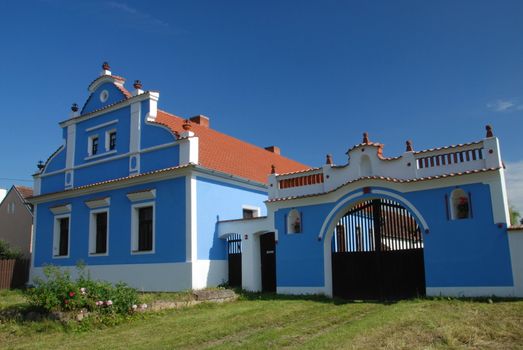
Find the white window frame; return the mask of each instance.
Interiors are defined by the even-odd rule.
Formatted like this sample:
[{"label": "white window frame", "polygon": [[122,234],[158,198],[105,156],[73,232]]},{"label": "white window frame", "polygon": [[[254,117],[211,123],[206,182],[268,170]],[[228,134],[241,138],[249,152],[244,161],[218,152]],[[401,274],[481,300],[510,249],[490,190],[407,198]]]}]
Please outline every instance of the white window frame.
[{"label": "white window frame", "polygon": [[[154,201],[148,201],[131,205],[131,255],[155,254],[155,250],[156,244],[155,245],[156,237],[155,231],[156,225],[156,210]],[[149,251],[138,251],[139,242],[138,239],[139,220],[138,209],[150,206],[152,207],[152,216],[153,220],[152,227],[152,249]]]},{"label": "white window frame", "polygon": [[242,217],[243,215],[243,210],[249,210],[254,212],[254,213],[253,217],[255,218],[260,217],[261,213],[261,211],[260,207],[249,205],[242,205]]},{"label": "white window frame", "polygon": [[[94,209],[90,211],[89,228],[89,250],[88,255],[94,257],[105,256],[109,256],[109,246],[110,224],[109,226],[110,220],[110,212],[109,208],[102,208],[100,209]],[[106,253],[96,253],[96,214],[102,213],[107,212],[107,224],[106,247]]]},{"label": "white window frame", "polygon": [[[88,148],[87,153],[89,157],[99,155],[100,153],[100,139],[98,134],[93,134],[95,135],[90,135],[88,138]],[[98,149],[96,154],[92,154],[92,151],[93,141],[96,137],[98,140]]]},{"label": "white window frame", "polygon": [[116,152],[116,150],[117,142],[114,150],[110,150],[110,134],[114,132],[115,134],[116,132],[116,141],[118,138],[118,134],[116,129],[114,128],[106,131],[105,132],[105,151],[107,152],[111,151],[112,152]]},{"label": "white window frame", "polygon": [[[53,244],[52,259],[62,259],[69,258],[70,254],[71,238],[71,213],[66,214],[54,215],[53,239]],[[59,251],[60,228],[59,221],[64,218],[69,218],[68,235],[68,242],[67,255],[57,255]]]}]

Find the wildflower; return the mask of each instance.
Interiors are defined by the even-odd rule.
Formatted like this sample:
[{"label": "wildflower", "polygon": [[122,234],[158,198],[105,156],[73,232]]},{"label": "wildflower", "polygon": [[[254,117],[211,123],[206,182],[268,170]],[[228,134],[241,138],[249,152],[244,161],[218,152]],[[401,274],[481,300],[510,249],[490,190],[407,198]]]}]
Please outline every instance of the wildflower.
[{"label": "wildflower", "polygon": [[104,304],[103,301],[98,301],[94,304],[96,304],[96,306],[102,306]]},{"label": "wildflower", "polygon": [[141,305],[142,310],[143,309],[147,309],[147,303],[146,305],[145,303]]},{"label": "wildflower", "polygon": [[80,291],[82,295],[85,295],[86,293],[86,288],[82,287],[81,289],[80,287]]},{"label": "wildflower", "polygon": [[64,302],[66,304],[70,303],[69,302],[69,300],[65,299]]},{"label": "wildflower", "polygon": [[108,300],[107,302],[106,300],[106,305],[109,306],[110,306],[114,303],[110,300]]},{"label": "wildflower", "polygon": [[137,309],[138,306],[135,304],[133,304],[132,307],[133,311]]},{"label": "wildflower", "polygon": [[70,298],[74,297],[75,293],[72,291],[70,292],[69,293],[69,297],[72,297]]}]

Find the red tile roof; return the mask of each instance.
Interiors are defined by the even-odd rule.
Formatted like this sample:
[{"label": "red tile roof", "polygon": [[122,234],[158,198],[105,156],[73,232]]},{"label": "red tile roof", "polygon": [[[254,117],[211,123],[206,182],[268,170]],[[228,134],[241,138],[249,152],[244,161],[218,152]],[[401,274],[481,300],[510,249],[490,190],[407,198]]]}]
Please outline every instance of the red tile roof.
[{"label": "red tile roof", "polygon": [[32,197],[33,193],[33,189],[29,187],[23,186],[15,186],[16,189],[22,197],[23,198],[25,199],[29,197]]},{"label": "red tile roof", "polygon": [[[199,124],[193,122],[191,130],[199,137],[199,164],[204,167],[258,182],[264,183],[268,183],[268,177],[271,173],[271,166],[274,165],[277,173],[285,173],[305,170],[311,167],[240,140]],[[180,133],[184,131],[182,127],[185,119],[159,110],[155,122],[167,127],[174,133]]]}]

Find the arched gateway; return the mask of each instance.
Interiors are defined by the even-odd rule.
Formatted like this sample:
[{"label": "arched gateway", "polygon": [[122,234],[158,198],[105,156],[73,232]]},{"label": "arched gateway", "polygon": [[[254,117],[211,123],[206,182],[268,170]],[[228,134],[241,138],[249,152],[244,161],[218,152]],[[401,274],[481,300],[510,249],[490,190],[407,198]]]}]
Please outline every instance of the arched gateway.
[{"label": "arched gateway", "polygon": [[335,226],[331,241],[332,257],[332,287],[334,296],[351,299],[380,299],[401,298],[425,295],[425,281],[422,232],[415,219],[400,203],[389,199],[377,198],[366,200],[351,206]]}]

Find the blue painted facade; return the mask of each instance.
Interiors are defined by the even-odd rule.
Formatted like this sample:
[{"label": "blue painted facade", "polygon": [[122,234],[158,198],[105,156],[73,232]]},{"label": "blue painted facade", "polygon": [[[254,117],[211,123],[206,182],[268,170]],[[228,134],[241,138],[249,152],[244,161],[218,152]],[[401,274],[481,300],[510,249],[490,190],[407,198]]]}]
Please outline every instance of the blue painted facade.
[{"label": "blue painted facade", "polygon": [[[473,215],[469,219],[453,220],[447,218],[445,200],[445,195],[449,196],[456,187],[450,187],[403,193],[396,191],[377,187],[372,189],[380,189],[397,194],[411,203],[421,214],[430,228],[430,232],[423,232],[426,287],[456,287],[513,286],[513,279],[508,239],[505,226],[499,227],[493,220],[489,185],[475,183],[459,187],[471,194]],[[317,239],[325,220],[335,207],[346,198],[361,190],[359,189],[345,195],[335,202],[313,205],[291,207],[275,211],[275,226],[279,233],[278,239],[277,270],[277,285],[282,287],[289,286],[324,287],[324,239],[332,240],[326,231],[321,241]],[[294,208],[302,212],[302,234],[286,234],[285,219],[288,212]],[[371,193],[358,196],[339,208],[332,217],[345,212],[356,203],[364,199],[379,198],[395,199],[384,195],[377,196]],[[421,227],[423,227],[417,216],[405,206]]]},{"label": "blue painted facade", "polygon": [[263,201],[267,198],[267,194],[263,192],[252,190],[248,190],[237,185],[209,179],[202,177],[197,177],[197,206],[198,218],[197,222],[198,232],[198,248],[197,253],[198,259],[211,260],[227,260],[226,242],[218,237],[217,224],[218,220],[226,220],[235,219],[242,216],[242,206],[255,207],[260,208],[260,215],[266,215],[266,209]]}]

